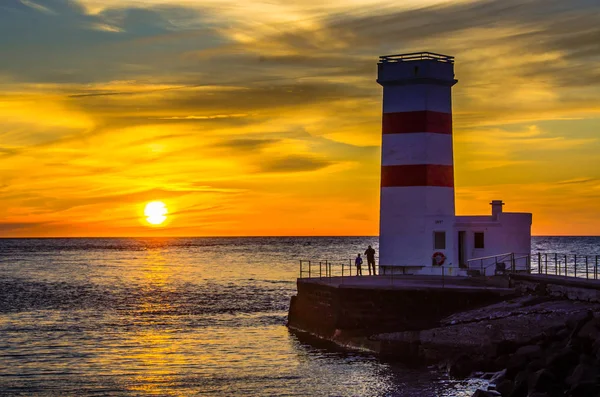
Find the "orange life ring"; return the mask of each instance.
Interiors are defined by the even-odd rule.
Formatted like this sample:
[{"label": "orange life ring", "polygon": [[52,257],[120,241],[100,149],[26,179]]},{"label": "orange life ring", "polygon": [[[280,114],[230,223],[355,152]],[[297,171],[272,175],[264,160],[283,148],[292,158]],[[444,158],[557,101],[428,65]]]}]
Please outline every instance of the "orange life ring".
[{"label": "orange life ring", "polygon": [[442,266],[446,259],[446,257],[444,254],[444,253],[438,251],[433,254],[432,258],[437,266]]}]

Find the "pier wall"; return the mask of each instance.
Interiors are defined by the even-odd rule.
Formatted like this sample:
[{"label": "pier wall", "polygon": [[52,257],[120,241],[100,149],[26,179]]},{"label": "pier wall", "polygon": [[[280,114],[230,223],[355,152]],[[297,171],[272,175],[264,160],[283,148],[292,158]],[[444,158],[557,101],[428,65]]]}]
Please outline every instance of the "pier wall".
[{"label": "pier wall", "polygon": [[492,289],[431,286],[394,288],[376,287],[367,288],[348,285],[333,285],[317,282],[310,279],[299,279],[297,283],[298,294],[291,299],[288,322],[290,328],[307,332],[326,339],[331,339],[340,335],[349,336],[366,336],[383,332],[421,330],[436,327],[440,320],[454,313],[479,307],[507,299],[507,292]]}]

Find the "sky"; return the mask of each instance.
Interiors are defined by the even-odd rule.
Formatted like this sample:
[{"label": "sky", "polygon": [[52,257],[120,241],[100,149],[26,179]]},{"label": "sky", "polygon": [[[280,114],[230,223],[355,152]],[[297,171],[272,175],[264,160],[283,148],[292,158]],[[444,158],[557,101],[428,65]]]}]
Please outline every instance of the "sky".
[{"label": "sky", "polygon": [[[282,0],[1,0],[0,11],[0,236],[85,236],[378,235],[381,125],[381,87],[375,83],[377,56],[418,51],[431,51],[455,56],[457,84],[453,89],[456,208],[458,215],[489,214],[492,199],[503,199],[506,212],[532,212],[534,235],[600,235],[600,3],[596,0],[476,0],[472,1]],[[144,204],[156,200],[164,202],[169,212],[166,223],[153,226],[144,220]]]}]

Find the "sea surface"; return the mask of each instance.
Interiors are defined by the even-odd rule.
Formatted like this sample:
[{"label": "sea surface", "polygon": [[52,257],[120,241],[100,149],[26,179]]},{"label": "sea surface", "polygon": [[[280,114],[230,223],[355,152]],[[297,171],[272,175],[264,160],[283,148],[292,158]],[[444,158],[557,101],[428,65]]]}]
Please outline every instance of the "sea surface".
[{"label": "sea surface", "polygon": [[[339,351],[331,347],[312,344],[288,330],[285,325],[290,297],[295,294],[300,259],[326,259],[345,260],[363,251],[369,243],[377,249],[377,237],[263,238],[0,239],[0,396],[7,396],[422,396],[469,396],[480,384],[477,380],[456,381],[433,369],[415,369],[379,360],[371,355]],[[600,237],[536,237],[533,242],[533,252],[600,254]]]}]

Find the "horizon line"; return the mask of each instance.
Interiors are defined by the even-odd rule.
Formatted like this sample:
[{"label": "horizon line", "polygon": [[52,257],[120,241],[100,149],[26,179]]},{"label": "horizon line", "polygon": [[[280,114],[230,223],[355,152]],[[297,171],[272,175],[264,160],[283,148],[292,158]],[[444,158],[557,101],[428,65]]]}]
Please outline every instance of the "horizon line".
[{"label": "horizon line", "polygon": [[[133,239],[154,238],[330,238],[334,237],[345,238],[379,238],[379,235],[225,235],[195,236],[191,235],[185,236],[171,236],[165,235],[163,236],[24,236],[18,237],[16,236],[0,237],[0,240],[7,239],[100,239],[104,238],[106,239],[129,238]],[[600,235],[568,235],[533,235],[530,237],[600,237]]]}]

